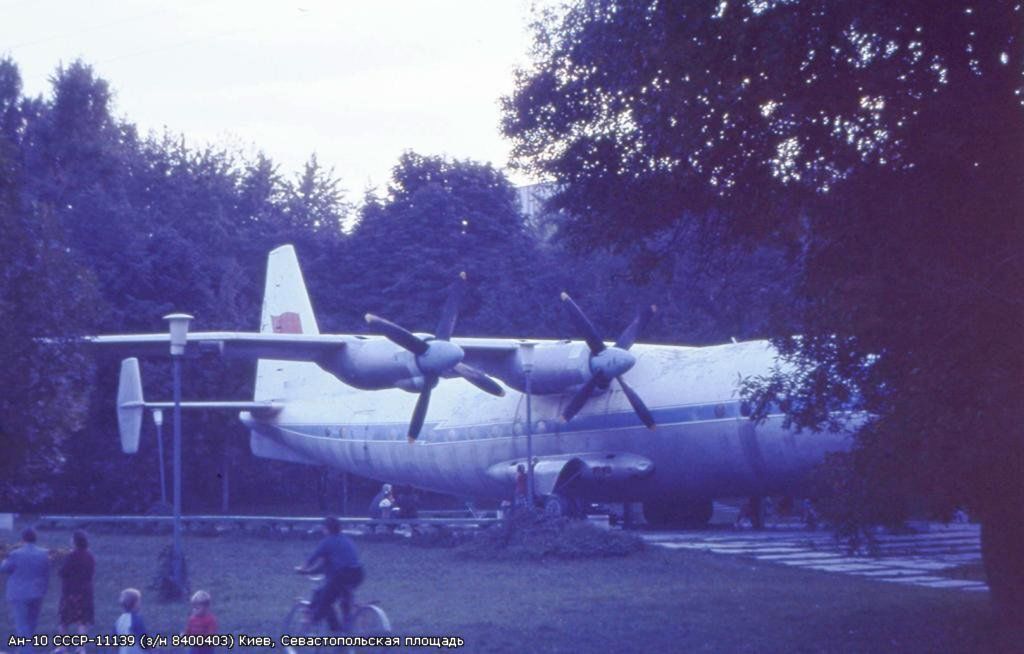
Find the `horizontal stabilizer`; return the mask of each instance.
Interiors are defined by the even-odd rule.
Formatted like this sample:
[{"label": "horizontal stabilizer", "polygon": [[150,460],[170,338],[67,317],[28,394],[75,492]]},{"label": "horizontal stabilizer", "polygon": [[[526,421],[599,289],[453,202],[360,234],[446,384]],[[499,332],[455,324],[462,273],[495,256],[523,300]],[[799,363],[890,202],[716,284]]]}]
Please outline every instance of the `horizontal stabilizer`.
[{"label": "horizontal stabilizer", "polygon": [[[260,417],[277,414],[283,408],[283,404],[266,401],[206,401],[204,402],[180,402],[181,409],[230,409],[250,412]],[[165,402],[148,402],[142,403],[146,408],[155,409],[171,409],[175,406],[173,402],[163,401]]]},{"label": "horizontal stabilizer", "polygon": [[[122,361],[119,381],[117,402],[119,431],[123,453],[133,454],[138,451],[141,430],[145,409],[174,409],[175,403],[166,401],[156,402],[145,402],[143,394],[138,359],[133,357]],[[269,401],[207,401],[203,402],[180,402],[181,409],[222,409],[248,411],[259,417],[269,417],[277,414],[284,408],[282,404]]]}]

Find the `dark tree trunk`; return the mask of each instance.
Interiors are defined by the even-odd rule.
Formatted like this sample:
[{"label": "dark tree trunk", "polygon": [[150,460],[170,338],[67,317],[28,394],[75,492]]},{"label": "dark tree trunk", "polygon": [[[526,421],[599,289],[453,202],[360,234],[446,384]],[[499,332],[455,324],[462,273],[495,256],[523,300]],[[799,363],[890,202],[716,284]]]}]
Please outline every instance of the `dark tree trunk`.
[{"label": "dark tree trunk", "polygon": [[1004,505],[986,514],[982,519],[981,532],[982,553],[986,578],[991,591],[991,598],[999,620],[1005,625],[1016,628],[1024,624],[1024,505],[1006,506],[1009,502],[1004,501]]}]

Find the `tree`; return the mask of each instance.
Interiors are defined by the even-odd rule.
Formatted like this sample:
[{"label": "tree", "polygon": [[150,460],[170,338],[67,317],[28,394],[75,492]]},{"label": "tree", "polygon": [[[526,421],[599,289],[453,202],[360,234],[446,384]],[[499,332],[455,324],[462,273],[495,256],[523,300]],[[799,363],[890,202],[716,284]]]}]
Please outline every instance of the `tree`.
[{"label": "tree", "polygon": [[5,390],[0,401],[0,448],[4,453],[0,465],[0,503],[11,507],[47,499],[54,491],[45,481],[66,468],[62,449],[67,438],[84,423],[87,413],[91,363],[81,349],[61,338],[75,334],[94,323],[95,284],[91,274],[66,256],[70,241],[50,210],[31,204],[25,191],[26,177],[19,150],[24,135],[19,73],[12,61],[0,59],[0,234],[0,258],[4,263],[0,273],[0,383]]},{"label": "tree", "polygon": [[458,272],[467,271],[471,284],[458,329],[485,333],[506,333],[525,326],[526,317],[514,306],[524,288],[516,286],[529,278],[534,249],[525,232],[514,191],[505,176],[488,164],[466,161],[450,161],[438,156],[423,156],[410,152],[403,155],[394,169],[386,198],[365,204],[351,238],[350,298],[363,298],[361,307],[353,306],[350,311],[359,316],[369,309],[414,329],[433,331],[448,289]]},{"label": "tree", "polygon": [[[164,329],[159,317],[175,309],[195,313],[197,327],[252,330],[258,320],[267,250],[286,242],[296,242],[317,261],[328,261],[340,246],[340,227],[348,209],[338,198],[338,181],[312,161],[297,181],[282,179],[272,161],[261,155],[250,161],[224,147],[190,148],[183,138],[166,134],[140,139],[132,123],[113,117],[111,87],[80,60],[55,71],[49,97],[23,98],[17,66],[0,59],[0,216],[4,237],[0,250],[5,266],[0,278],[0,303],[4,397],[0,404],[0,429],[4,450],[0,491],[5,503],[19,509],[136,510],[148,507],[157,496],[150,422],[142,452],[131,464],[117,448],[115,414],[110,404],[117,382],[115,357],[95,357],[64,342],[83,333],[118,333]],[[233,414],[212,413],[187,417],[187,508],[216,495],[226,443],[246,434]],[[186,394],[243,399],[252,396],[253,365],[218,361],[186,366]],[[242,456],[239,475],[231,475],[257,497],[271,478],[284,478],[284,467]],[[167,398],[170,392],[166,361],[143,362],[148,397]]]},{"label": "tree", "polygon": [[1022,110],[1022,8],[1009,0],[983,3],[773,1],[641,3],[589,0],[538,21],[533,65],[519,73],[515,93],[505,101],[505,126],[520,164],[565,184],[552,203],[572,216],[567,230],[578,245],[591,246],[612,240],[622,247],[646,241],[667,229],[718,213],[727,220],[721,239],[784,247],[798,274],[790,319],[775,326],[776,346],[793,361],[799,374],[752,381],[764,400],[774,394],[800,428],[826,425],[841,407],[857,406],[872,416],[860,431],[850,468],[898,493],[923,499],[937,513],[965,504],[981,519],[986,573],[1000,614],[1011,620],[1024,612],[1024,474],[1024,435],[1016,420],[1024,377],[1024,349],[1018,337],[1024,316],[1024,114]]}]

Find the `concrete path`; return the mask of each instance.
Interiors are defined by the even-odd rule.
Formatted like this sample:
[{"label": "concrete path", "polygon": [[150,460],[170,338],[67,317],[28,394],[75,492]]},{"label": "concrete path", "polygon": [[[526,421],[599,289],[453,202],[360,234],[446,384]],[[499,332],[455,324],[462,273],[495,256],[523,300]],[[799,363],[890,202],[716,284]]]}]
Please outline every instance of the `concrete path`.
[{"label": "concrete path", "polygon": [[981,562],[979,527],[972,524],[931,524],[919,533],[892,535],[878,533],[873,554],[861,553],[850,555],[844,546],[836,542],[830,533],[790,529],[699,531],[647,532],[640,535],[649,545],[673,549],[691,549],[751,557],[762,561],[835,573],[857,575],[879,581],[985,593],[989,589],[984,582],[951,578],[940,573],[960,565]]}]

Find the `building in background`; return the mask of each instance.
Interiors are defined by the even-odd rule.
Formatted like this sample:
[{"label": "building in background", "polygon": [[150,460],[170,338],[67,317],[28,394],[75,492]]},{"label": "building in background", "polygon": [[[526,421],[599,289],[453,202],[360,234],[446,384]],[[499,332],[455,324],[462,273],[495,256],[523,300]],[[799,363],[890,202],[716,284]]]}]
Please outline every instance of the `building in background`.
[{"label": "building in background", "polygon": [[558,190],[558,184],[551,182],[543,182],[516,187],[516,190],[522,215],[529,231],[541,242],[548,242],[556,231],[560,216],[560,212],[548,212],[545,207],[546,203]]}]

